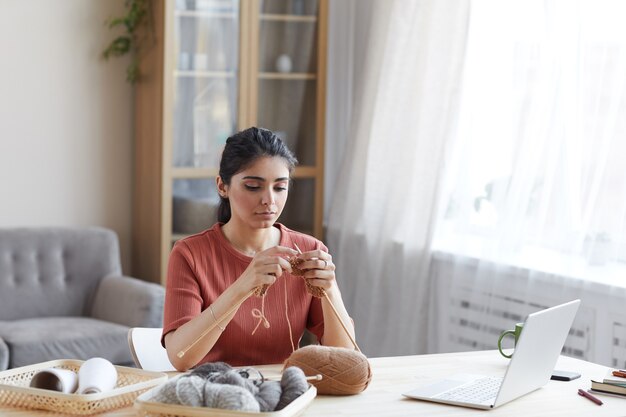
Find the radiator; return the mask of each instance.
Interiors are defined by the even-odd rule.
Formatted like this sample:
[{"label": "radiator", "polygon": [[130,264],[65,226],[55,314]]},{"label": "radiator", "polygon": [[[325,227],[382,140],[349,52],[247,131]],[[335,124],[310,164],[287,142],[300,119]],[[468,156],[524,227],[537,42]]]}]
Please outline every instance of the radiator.
[{"label": "radiator", "polygon": [[[497,349],[497,340],[502,331],[514,328],[516,322],[523,322],[526,316],[530,313],[578,298],[583,300],[563,348],[564,355],[614,367],[626,367],[626,314],[622,314],[626,293],[625,288],[591,284],[579,280],[515,268],[498,267],[469,259],[462,262],[446,254],[434,254],[431,270],[433,305],[431,340],[428,349],[433,352],[448,352],[474,350]],[[512,347],[512,337],[502,347]]]},{"label": "radiator", "polygon": [[612,360],[610,366],[614,368],[625,369],[626,367],[626,321],[625,317],[622,317],[618,320],[614,320],[612,324],[612,330],[613,340],[611,352]]}]

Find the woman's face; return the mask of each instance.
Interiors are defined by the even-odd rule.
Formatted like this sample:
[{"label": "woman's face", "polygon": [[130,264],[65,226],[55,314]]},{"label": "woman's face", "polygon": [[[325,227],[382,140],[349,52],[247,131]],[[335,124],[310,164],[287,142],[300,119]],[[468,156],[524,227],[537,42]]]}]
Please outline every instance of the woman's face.
[{"label": "woman's face", "polygon": [[246,225],[251,228],[265,228],[270,227],[275,223],[282,212],[288,196],[289,176],[289,170],[286,161],[280,157],[266,157],[259,157],[255,162],[245,169],[232,177],[230,185],[226,185],[218,177],[218,188],[221,194],[229,199],[231,210],[231,220]]}]

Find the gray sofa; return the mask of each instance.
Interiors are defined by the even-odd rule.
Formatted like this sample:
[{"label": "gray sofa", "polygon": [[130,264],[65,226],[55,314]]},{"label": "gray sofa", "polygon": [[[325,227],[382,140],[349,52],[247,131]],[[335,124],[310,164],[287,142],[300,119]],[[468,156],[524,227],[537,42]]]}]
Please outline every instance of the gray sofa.
[{"label": "gray sofa", "polygon": [[121,365],[132,365],[132,357],[126,340],[129,327],[161,327],[164,298],[163,286],[122,276],[118,240],[114,232],[100,228],[15,228],[0,230],[0,370],[56,359],[86,359],[99,356]]}]

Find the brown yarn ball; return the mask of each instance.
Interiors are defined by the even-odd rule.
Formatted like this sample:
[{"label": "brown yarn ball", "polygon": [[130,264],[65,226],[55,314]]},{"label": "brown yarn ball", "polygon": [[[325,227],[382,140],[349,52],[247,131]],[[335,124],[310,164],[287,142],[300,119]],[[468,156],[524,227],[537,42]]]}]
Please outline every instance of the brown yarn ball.
[{"label": "brown yarn ball", "polygon": [[365,355],[355,350],[344,348],[315,345],[309,345],[293,352],[285,362],[284,369],[290,366],[296,366],[302,369],[307,376],[314,376],[320,373],[323,377],[321,381],[310,381],[316,387],[319,394],[332,395],[352,395],[357,394],[365,390],[371,381],[372,375],[371,367]]}]

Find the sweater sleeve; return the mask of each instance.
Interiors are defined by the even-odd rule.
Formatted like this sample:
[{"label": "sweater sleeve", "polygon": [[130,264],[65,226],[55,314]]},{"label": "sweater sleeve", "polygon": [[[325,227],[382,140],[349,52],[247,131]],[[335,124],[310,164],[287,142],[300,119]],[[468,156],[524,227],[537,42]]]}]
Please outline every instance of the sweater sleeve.
[{"label": "sweater sleeve", "polygon": [[199,283],[193,267],[193,258],[189,247],[183,242],[179,242],[174,247],[170,255],[168,266],[163,324],[163,331],[161,340],[161,344],[165,347],[164,339],[166,334],[176,329],[201,313],[203,302]]}]

